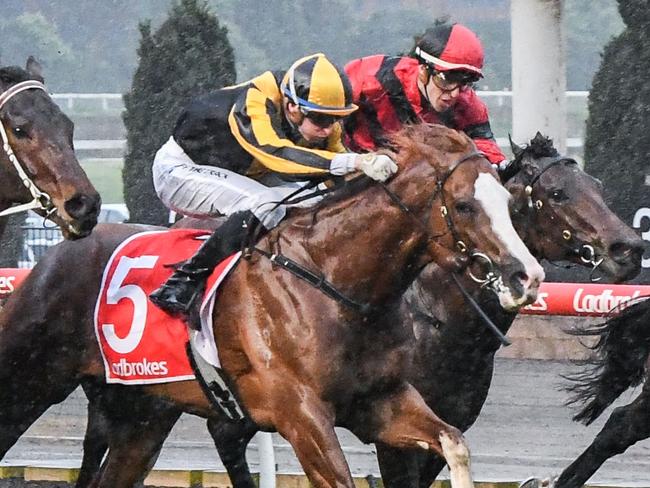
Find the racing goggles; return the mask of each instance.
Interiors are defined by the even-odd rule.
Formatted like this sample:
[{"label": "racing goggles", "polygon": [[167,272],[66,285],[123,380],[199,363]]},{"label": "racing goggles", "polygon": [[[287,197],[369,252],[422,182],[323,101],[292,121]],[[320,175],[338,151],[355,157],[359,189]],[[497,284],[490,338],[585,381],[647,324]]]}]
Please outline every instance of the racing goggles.
[{"label": "racing goggles", "polygon": [[341,121],[346,116],[335,115],[313,111],[308,110],[301,106],[300,108],[305,117],[312,123],[318,127],[324,129],[329,127]]},{"label": "racing goggles", "polygon": [[451,92],[457,89],[462,91],[477,81],[477,77],[465,72],[454,72],[452,71],[446,72],[431,72],[431,78],[436,87],[445,92]]}]

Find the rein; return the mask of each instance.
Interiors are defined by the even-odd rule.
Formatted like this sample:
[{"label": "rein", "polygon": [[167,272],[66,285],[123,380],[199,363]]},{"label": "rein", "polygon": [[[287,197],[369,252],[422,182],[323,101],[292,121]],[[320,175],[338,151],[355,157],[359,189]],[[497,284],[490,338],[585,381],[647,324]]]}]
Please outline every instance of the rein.
[{"label": "rein", "polygon": [[[10,145],[4,125],[0,119],[0,135],[2,139],[2,145],[3,149],[16,171],[23,184],[29,191],[33,199],[29,202],[11,207],[0,212],[0,216],[4,216],[34,209],[44,210],[50,214],[53,209],[51,198],[47,193],[41,191],[27,174],[18,160]],[[35,80],[28,80],[16,84],[0,94],[0,110],[12,97],[21,92],[30,89],[36,89],[46,91],[45,85]]]},{"label": "rein", "polygon": [[[312,271],[281,254],[271,253],[253,245],[246,254],[250,255],[250,251],[255,251],[268,259],[273,263],[281,267],[320,290],[326,295],[338,302],[364,315],[368,314],[372,308],[370,304],[358,302],[348,297],[340,291],[330,282],[325,279],[324,275]],[[468,248],[459,237],[448,210],[444,195],[443,188],[446,182],[456,169],[463,163],[476,157],[485,157],[482,153],[475,151],[466,155],[454,163],[445,175],[436,182],[436,187],[429,198],[426,208],[433,212],[433,202],[440,193],[442,203],[440,210],[459,250],[464,253],[468,253]],[[383,183],[378,183],[396,205],[407,215],[412,217],[425,234],[429,234],[425,223],[419,220],[403,201]],[[289,203],[313,197],[312,193],[303,197],[295,198],[296,194],[308,188],[303,187],[276,204]],[[258,235],[259,227],[251,231],[252,236]],[[488,257],[481,253],[475,253],[482,257],[492,264]],[[431,240],[440,236],[429,236]],[[469,254],[474,257],[474,252]],[[254,240],[250,238],[246,241]]]}]

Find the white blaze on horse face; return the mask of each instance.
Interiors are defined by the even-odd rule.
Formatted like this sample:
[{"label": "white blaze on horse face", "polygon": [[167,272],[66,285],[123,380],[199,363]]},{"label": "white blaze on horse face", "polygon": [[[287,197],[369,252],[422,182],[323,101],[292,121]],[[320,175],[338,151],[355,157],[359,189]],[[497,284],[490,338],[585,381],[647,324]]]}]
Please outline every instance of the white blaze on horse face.
[{"label": "white blaze on horse face", "polygon": [[474,198],[480,203],[490,220],[492,231],[502,243],[502,247],[514,258],[521,262],[527,276],[526,282],[522,284],[524,288],[524,295],[517,301],[512,296],[508,297],[500,296],[501,305],[505,308],[513,308],[521,305],[523,300],[529,299],[529,292],[536,293],[537,288],[544,278],[544,270],[531,254],[513,227],[509,213],[508,203],[511,197],[510,193],[489,173],[481,173],[476,180]]}]

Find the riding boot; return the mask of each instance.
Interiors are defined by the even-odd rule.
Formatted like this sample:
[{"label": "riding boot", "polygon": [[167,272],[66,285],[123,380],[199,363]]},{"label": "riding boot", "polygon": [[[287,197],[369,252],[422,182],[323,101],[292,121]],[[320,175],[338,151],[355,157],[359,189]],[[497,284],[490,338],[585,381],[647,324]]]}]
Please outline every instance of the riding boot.
[{"label": "riding boot", "polygon": [[259,221],[251,211],[242,211],[233,214],[206,240],[191,258],[177,265],[174,272],[165,283],[149,295],[150,300],[157,306],[166,312],[173,315],[180,314],[188,315],[196,302],[202,296],[207,278],[221,261],[240,249],[251,228],[259,225]]}]

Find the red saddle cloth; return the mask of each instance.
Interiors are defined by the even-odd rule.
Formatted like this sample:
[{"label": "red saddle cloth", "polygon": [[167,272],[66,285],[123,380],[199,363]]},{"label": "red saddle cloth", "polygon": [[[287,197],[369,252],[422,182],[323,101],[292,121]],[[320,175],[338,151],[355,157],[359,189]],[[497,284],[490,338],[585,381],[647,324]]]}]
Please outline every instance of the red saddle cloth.
[{"label": "red saddle cloth", "polygon": [[[130,236],[115,250],[105,268],[94,315],[95,331],[103,358],[107,383],[144,384],[191,380],[195,377],[186,354],[186,344],[189,338],[187,326],[181,318],[172,317],[148,301],[148,295],[161,285],[173,272],[173,268],[168,266],[190,258],[209,234],[203,230],[177,230],[145,232]],[[237,262],[241,253],[236,253],[220,263],[208,280],[206,289],[214,291],[216,283],[222,280]]]}]

